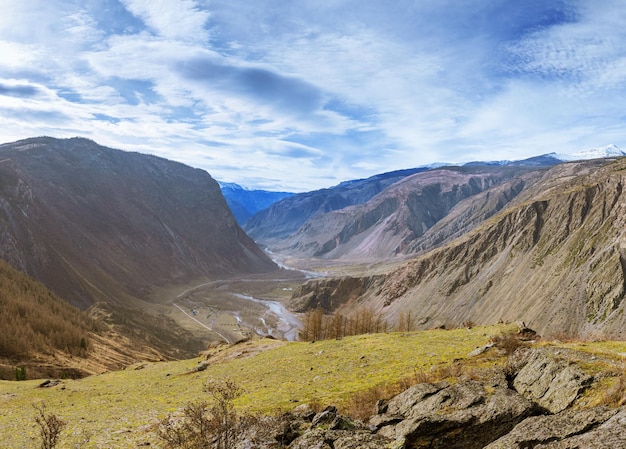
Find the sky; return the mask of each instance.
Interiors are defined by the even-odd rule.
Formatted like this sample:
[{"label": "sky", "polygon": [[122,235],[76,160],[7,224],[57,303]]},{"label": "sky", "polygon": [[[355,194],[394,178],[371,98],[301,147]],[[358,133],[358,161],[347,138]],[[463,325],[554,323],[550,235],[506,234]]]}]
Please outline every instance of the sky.
[{"label": "sky", "polygon": [[479,160],[514,160],[552,152],[565,153],[612,144],[626,148],[626,0],[143,0],[0,0],[0,143],[36,136],[87,137],[112,148],[153,154],[206,170],[216,179],[255,189],[301,192],[332,186],[347,180],[439,162],[458,163]]}]

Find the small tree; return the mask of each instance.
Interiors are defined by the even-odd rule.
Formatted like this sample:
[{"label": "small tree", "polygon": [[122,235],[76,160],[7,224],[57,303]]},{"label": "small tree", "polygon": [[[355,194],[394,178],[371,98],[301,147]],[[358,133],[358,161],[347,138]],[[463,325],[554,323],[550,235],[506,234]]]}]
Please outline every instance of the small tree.
[{"label": "small tree", "polygon": [[17,367],[15,369],[15,377],[16,381],[21,381],[26,380],[26,370],[25,366],[21,365],[23,366]]},{"label": "small tree", "polygon": [[58,442],[60,434],[66,424],[65,422],[60,419],[55,415],[51,413],[47,413],[45,403],[33,405],[37,413],[34,419],[39,428],[39,432],[42,440],[41,449],[54,449]]}]

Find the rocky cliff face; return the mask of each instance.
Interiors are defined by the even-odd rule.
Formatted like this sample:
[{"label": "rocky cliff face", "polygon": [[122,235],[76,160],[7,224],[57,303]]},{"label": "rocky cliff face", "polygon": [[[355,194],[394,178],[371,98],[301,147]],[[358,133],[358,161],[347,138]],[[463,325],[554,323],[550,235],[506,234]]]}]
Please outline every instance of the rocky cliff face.
[{"label": "rocky cliff face", "polygon": [[426,171],[426,168],[416,168],[380,174],[366,179],[356,180],[344,183],[329,189],[323,189],[316,191],[298,194],[280,201],[251,217],[245,226],[246,232],[256,240],[266,244],[286,238],[295,232],[312,217],[366,202],[389,186],[402,179],[413,174]]},{"label": "rocky cliff face", "polygon": [[[451,167],[414,174],[393,184],[365,203],[318,215],[309,219],[296,233],[280,241],[274,241],[271,247],[273,251],[303,257],[316,257],[330,259],[374,260],[387,259],[399,254],[413,253],[439,245],[471,229],[483,220],[494,214],[520,193],[526,184],[538,177],[537,172],[530,176],[525,168],[482,166]],[[439,224],[435,233],[428,231]]]},{"label": "rocky cliff face", "polygon": [[277,268],[237,225],[224,200],[217,184],[206,172],[155,157],[110,149],[85,139],[68,139],[36,138],[0,146],[0,256],[14,266],[39,280],[63,298],[83,308],[99,301],[124,303],[132,298],[151,299],[155,289],[209,276],[268,271]]},{"label": "rocky cliff face", "polygon": [[[427,328],[472,321],[478,323],[523,320],[544,335],[564,334],[623,336],[626,322],[624,317],[625,267],[624,237],[626,204],[623,187],[626,173],[626,160],[610,162],[594,161],[563,164],[553,168],[516,197],[507,208],[478,225],[474,230],[391,271],[365,277],[310,281],[294,294],[294,301],[315,304],[326,294],[325,302],[337,305],[348,304],[356,301],[370,305],[392,320],[401,311],[411,311],[420,328]],[[349,290],[340,286],[347,282],[352,286]]]}]

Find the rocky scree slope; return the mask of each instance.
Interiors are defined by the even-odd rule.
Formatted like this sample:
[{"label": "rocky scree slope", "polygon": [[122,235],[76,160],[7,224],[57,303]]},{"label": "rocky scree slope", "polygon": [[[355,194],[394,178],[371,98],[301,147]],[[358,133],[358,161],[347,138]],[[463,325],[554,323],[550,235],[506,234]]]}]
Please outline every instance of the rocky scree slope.
[{"label": "rocky scree slope", "polygon": [[600,160],[562,164],[551,169],[507,207],[469,232],[441,247],[416,257],[397,268],[366,276],[310,280],[294,293],[294,302],[303,310],[318,306],[334,309],[349,307],[355,303],[368,305],[392,321],[401,313],[411,311],[416,328],[429,328],[447,325],[458,325],[466,321],[481,323],[522,320],[545,335],[566,334],[623,337],[626,331],[623,299],[626,292],[625,234],[626,198],[624,191],[626,176],[626,159],[610,162]]},{"label": "rocky scree slope", "polygon": [[[400,254],[410,254],[439,245],[469,230],[501,209],[539,175],[540,171],[530,171],[525,167],[506,167],[473,165],[465,167],[448,167],[415,174],[404,178],[391,185],[365,203],[318,215],[311,218],[292,235],[280,241],[272,241],[271,249],[279,253],[300,257],[352,260],[375,260],[388,259]],[[438,225],[436,233],[428,230]]]}]

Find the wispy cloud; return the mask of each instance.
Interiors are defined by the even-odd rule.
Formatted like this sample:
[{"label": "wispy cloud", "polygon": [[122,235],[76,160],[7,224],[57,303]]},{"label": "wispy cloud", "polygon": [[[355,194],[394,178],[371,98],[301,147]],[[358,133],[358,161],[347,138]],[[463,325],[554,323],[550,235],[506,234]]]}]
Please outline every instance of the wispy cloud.
[{"label": "wispy cloud", "polygon": [[626,97],[626,13],[620,0],[576,1],[440,0],[383,2],[350,0],[281,2],[268,0],[250,2],[177,0],[103,0],[99,2],[66,0],[0,0],[0,124],[0,141],[45,134],[66,137],[80,134],[117,148],[153,153],[208,170],[216,178],[249,186],[285,190],[307,190],[385,171],[441,161],[520,158],[551,151],[565,152],[610,143],[626,146],[622,105]]}]

